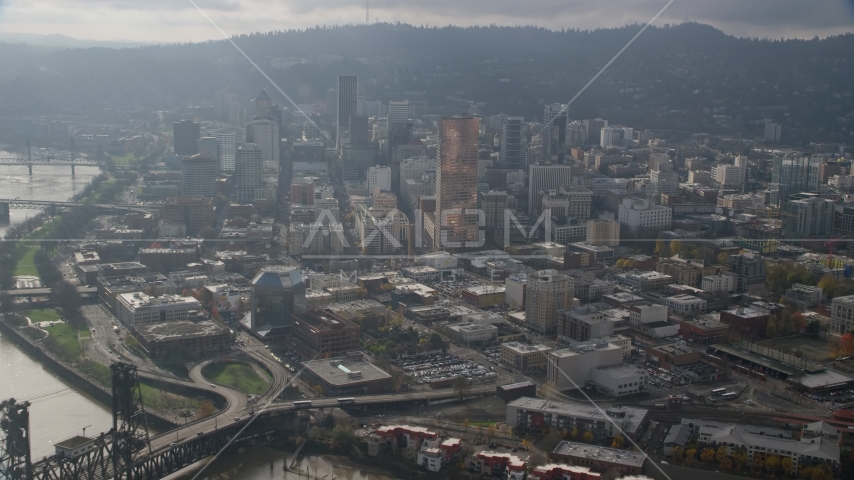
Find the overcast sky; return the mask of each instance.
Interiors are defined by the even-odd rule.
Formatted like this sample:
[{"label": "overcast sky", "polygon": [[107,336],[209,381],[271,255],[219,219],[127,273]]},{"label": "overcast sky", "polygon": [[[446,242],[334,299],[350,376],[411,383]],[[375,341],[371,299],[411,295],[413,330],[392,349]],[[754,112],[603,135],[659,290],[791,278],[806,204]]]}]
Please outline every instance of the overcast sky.
[{"label": "overcast sky", "polygon": [[[203,41],[222,37],[187,0],[0,0],[0,32],[62,34],[80,39],[154,41]],[[552,29],[613,27],[648,21],[669,0],[370,0],[370,19],[374,21],[437,25],[536,25]],[[680,22],[686,19],[710,24],[728,33],[740,36],[781,38],[823,36],[854,31],[854,0],[676,0],[655,24]],[[365,0],[194,0],[229,35],[243,33],[365,22]]]}]

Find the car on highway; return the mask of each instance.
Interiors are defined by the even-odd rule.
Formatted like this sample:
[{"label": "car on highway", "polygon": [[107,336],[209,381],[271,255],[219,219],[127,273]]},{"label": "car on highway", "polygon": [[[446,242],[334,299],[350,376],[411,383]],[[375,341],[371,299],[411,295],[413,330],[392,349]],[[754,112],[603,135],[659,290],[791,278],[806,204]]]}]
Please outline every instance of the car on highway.
[{"label": "car on highway", "polygon": [[170,443],[169,447],[173,447],[177,446],[177,443],[175,442],[171,442],[173,443]]},{"label": "car on highway", "polygon": [[212,383],[210,385],[212,388],[216,388],[216,385]]}]

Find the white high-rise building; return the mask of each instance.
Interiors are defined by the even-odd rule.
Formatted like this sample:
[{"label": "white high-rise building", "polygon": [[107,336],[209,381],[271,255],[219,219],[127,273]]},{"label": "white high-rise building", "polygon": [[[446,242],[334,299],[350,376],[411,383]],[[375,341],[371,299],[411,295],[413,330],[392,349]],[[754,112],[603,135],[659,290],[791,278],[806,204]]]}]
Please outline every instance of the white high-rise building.
[{"label": "white high-rise building", "polygon": [[375,188],[378,188],[382,191],[391,191],[391,167],[375,166],[371,166],[368,170],[368,191],[373,193]]},{"label": "white high-rise building", "polygon": [[600,141],[600,146],[603,148],[618,146],[625,146],[633,140],[633,129],[628,127],[616,126],[609,126],[601,128]]},{"label": "white high-rise building", "polygon": [[340,149],[346,136],[350,117],[357,114],[358,98],[358,83],[357,76],[338,76],[338,94],[336,134],[336,147]]},{"label": "white high-rise building", "polygon": [[220,168],[221,171],[226,171],[233,172],[235,168],[235,156],[237,141],[237,135],[235,131],[231,130],[219,130],[212,133],[211,135],[217,139],[219,156]]},{"label": "white high-rise building", "polygon": [[744,183],[746,179],[746,174],[747,170],[746,161],[742,156],[738,156],[735,161],[735,165],[724,164],[716,165],[712,172],[712,178],[718,186],[729,188],[740,188]]},{"label": "white high-rise building", "polygon": [[411,113],[410,105],[408,99],[403,101],[390,101],[388,111],[388,122],[391,123],[405,122],[410,119]]},{"label": "white high-rise building", "polygon": [[256,198],[256,191],[262,187],[263,181],[263,153],[259,146],[253,143],[249,143],[240,146],[236,151],[235,168],[235,177],[234,179],[237,201],[243,203],[250,203]]}]

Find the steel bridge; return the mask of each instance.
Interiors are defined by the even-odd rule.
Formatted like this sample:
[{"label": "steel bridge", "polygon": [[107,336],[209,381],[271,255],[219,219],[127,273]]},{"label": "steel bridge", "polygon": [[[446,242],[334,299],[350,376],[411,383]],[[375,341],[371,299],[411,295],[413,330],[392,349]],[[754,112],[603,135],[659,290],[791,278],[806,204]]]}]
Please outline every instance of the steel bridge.
[{"label": "steel bridge", "polygon": [[93,204],[63,201],[32,200],[12,199],[0,198],[0,223],[8,223],[10,220],[10,209],[26,209],[49,208],[78,207],[92,207],[115,212],[120,211],[146,213],[150,210],[144,206],[136,204]]},{"label": "steel bridge", "polygon": [[52,166],[70,166],[72,175],[75,175],[75,166],[83,166],[104,167],[105,163],[100,161],[85,159],[76,159],[52,158],[42,159],[14,158],[0,158],[0,166],[27,166],[29,171],[29,175],[33,175],[33,166],[41,165]]}]

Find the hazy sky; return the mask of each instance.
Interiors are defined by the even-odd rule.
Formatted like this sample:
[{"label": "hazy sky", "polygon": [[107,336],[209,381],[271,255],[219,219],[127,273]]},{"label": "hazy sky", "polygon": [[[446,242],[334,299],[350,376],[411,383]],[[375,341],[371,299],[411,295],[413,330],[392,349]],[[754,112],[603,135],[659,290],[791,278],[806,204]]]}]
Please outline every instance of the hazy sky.
[{"label": "hazy sky", "polygon": [[[0,32],[62,34],[82,39],[156,41],[200,41],[222,38],[187,0],[0,0]],[[370,0],[371,21],[437,25],[536,25],[554,29],[611,27],[647,22],[668,0]],[[795,37],[806,38],[854,31],[854,0],[676,0],[655,24],[689,20],[707,23],[734,35],[757,37]],[[365,22],[365,1],[358,0],[196,0],[197,4],[229,35],[243,33]]]}]

